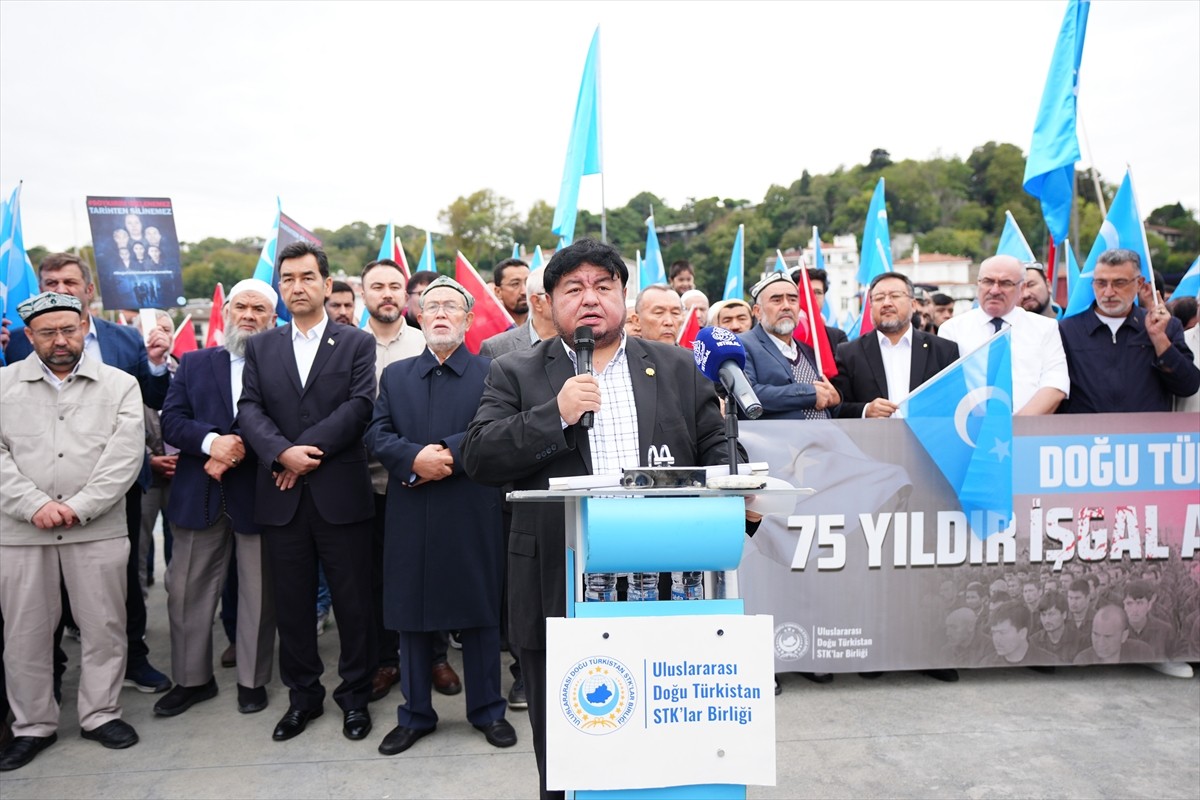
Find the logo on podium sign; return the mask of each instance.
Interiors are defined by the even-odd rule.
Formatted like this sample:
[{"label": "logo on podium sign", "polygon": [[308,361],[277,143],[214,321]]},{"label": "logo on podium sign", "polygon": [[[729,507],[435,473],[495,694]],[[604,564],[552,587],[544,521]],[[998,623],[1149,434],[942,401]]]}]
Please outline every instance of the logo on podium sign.
[{"label": "logo on podium sign", "polygon": [[591,656],[575,663],[566,673],[560,688],[560,705],[568,721],[578,730],[593,735],[602,735],[616,731],[630,720],[639,699],[633,675],[623,663],[608,656]]}]

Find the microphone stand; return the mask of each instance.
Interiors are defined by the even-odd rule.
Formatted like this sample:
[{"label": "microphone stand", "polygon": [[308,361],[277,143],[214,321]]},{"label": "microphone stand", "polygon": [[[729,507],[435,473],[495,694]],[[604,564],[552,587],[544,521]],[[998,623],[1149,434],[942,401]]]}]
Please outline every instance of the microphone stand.
[{"label": "microphone stand", "polygon": [[731,476],[737,475],[738,453],[737,446],[738,434],[737,404],[732,392],[732,385],[727,385],[726,376],[722,374],[717,385],[717,393],[724,401],[725,432],[724,436],[728,450],[728,460]]}]

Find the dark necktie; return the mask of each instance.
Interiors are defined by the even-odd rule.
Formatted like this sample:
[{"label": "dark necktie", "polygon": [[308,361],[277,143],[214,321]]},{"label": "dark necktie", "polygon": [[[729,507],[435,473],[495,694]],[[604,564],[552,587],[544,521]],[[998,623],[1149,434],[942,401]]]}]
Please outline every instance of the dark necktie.
[{"label": "dark necktie", "polygon": [[995,332],[999,332],[1003,325],[1003,319],[1000,317],[993,317],[990,321],[995,331]]}]

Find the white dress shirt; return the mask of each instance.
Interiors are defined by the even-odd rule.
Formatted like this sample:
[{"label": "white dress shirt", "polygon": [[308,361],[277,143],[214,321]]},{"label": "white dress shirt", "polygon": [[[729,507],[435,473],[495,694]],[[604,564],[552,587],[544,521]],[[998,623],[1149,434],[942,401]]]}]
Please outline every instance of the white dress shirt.
[{"label": "white dress shirt", "polygon": [[876,330],[888,390],[887,399],[896,404],[909,394],[911,374],[913,328],[910,324],[900,340],[894,346],[886,335]]},{"label": "white dress shirt", "polygon": [[[1011,328],[1014,413],[1023,408],[1039,389],[1054,388],[1069,396],[1070,383],[1065,353],[1056,321],[1040,315],[1032,314],[1017,306],[1002,317],[1007,328]],[[996,332],[991,322],[992,316],[977,307],[944,322],[939,330],[939,336],[958,343],[960,355],[965,356],[986,343]]]},{"label": "white dress shirt", "polygon": [[306,333],[299,330],[293,321],[292,325],[292,340],[293,350],[302,387],[305,386],[328,323],[328,317],[322,309],[322,316],[319,322]]}]

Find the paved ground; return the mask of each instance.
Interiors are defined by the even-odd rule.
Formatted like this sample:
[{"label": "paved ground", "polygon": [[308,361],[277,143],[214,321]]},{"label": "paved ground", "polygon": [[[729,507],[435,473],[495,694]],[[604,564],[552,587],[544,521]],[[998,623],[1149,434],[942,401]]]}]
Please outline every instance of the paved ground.
[{"label": "paved ground", "polygon": [[[961,682],[946,685],[915,673],[894,673],[872,682],[851,674],[819,687],[795,675],[783,676],[784,693],[777,701],[777,786],[749,788],[749,798],[1028,798],[1200,798],[1200,678],[1175,680],[1140,666],[1062,670],[1050,676],[1023,669],[963,672]],[[276,682],[270,687],[270,708],[257,715],[237,714],[234,670],[218,668],[219,696],[169,720],[152,716],[156,696],[123,690],[124,718],[138,729],[142,742],[127,751],[110,751],[80,738],[73,697],[78,679],[78,643],[68,642],[72,666],[67,673],[60,741],[23,769],[0,776],[0,798],[534,798],[537,784],[526,714],[509,712],[521,740],[515,748],[497,751],[465,721],[463,697],[436,697],[440,729],[400,756],[385,758],[375,748],[393,724],[398,691],[371,706],[376,728],[367,740],[351,743],[341,735],[341,717],[330,699],[326,714],[295,740],[278,744],[269,738],[274,724],[286,708],[286,691]],[[160,580],[150,591],[148,639],[154,664],[165,670],[169,665],[165,594]],[[333,628],[320,639],[328,670],[336,663],[337,637]],[[226,643],[217,625],[218,653]]]}]

